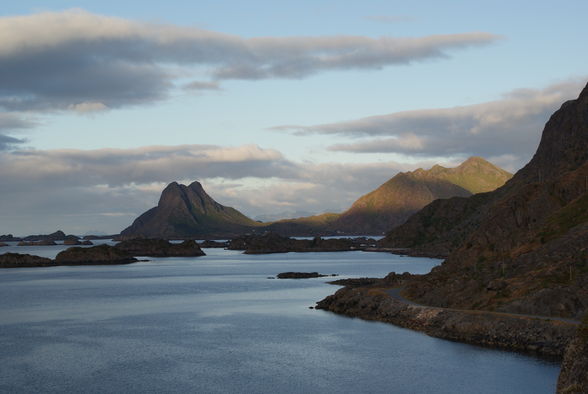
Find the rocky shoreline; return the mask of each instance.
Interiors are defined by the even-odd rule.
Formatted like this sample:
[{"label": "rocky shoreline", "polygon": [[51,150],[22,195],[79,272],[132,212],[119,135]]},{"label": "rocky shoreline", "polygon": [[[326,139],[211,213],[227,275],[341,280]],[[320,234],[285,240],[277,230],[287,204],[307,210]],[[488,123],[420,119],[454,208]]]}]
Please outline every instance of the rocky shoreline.
[{"label": "rocky shoreline", "polygon": [[563,358],[567,346],[575,336],[577,325],[569,322],[490,312],[457,310],[413,305],[403,302],[388,295],[385,288],[369,287],[346,287],[318,302],[316,308],[352,317],[389,323],[422,332],[434,337],[473,344],[514,351],[529,352],[537,355]]}]

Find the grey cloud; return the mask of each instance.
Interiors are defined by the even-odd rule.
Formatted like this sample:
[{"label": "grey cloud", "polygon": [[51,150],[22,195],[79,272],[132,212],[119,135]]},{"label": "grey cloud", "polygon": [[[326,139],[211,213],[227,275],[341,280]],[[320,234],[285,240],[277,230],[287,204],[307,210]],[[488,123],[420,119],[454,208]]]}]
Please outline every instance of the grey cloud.
[{"label": "grey cloud", "polygon": [[27,140],[15,138],[7,135],[0,134],[0,151],[11,149],[17,145],[19,144],[23,144]]},{"label": "grey cloud", "polygon": [[26,142],[26,139],[18,138],[5,134],[8,132],[30,128],[36,125],[35,121],[26,118],[20,114],[14,113],[0,113],[0,151],[11,149]]},{"label": "grey cloud", "polygon": [[259,214],[287,211],[310,211],[319,213],[330,210],[342,211],[361,195],[373,189],[401,170],[413,169],[416,165],[409,166],[390,162],[369,164],[326,164],[298,163],[287,160],[278,151],[252,146],[224,147],[201,145],[147,147],[132,149],[71,150],[54,150],[50,151],[26,150],[0,152],[0,233],[26,234],[41,231],[52,231],[59,226],[68,232],[82,233],[88,230],[116,232],[128,225],[136,216],[155,205],[164,186],[175,179],[182,182],[202,181],[207,191],[222,204],[232,206],[253,217]]},{"label": "grey cloud", "polygon": [[[488,44],[498,39],[495,35],[480,32],[410,38],[341,36],[321,37],[275,37],[247,38],[194,28],[139,22],[97,15],[79,10],[72,10],[56,13],[49,12],[25,16],[0,18],[0,106],[10,110],[54,110],[75,109],[86,103],[112,108],[141,104],[163,99],[173,88],[178,66],[184,69],[181,74],[196,66],[217,80],[228,79],[299,78],[329,70],[352,69],[376,69],[395,64],[402,64],[449,56],[451,50]],[[209,85],[192,86],[198,88],[215,88],[213,82]]]},{"label": "grey cloud", "polygon": [[200,81],[194,81],[192,82],[187,84],[182,87],[186,90],[192,91],[213,90],[222,90],[219,83],[218,82],[210,81],[206,82]]},{"label": "grey cloud", "polygon": [[222,177],[229,179],[236,179],[250,176],[264,178],[275,176],[292,176],[295,172],[295,166],[284,158],[279,152],[269,149],[263,149],[253,145],[230,148],[202,145],[185,145],[183,146],[157,146],[132,149],[68,150],[19,150],[0,154],[0,183],[26,189],[37,188],[36,182],[42,182],[53,187],[76,185],[100,185],[119,186],[132,183],[142,184],[154,182],[168,182],[175,179],[186,179]]},{"label": "grey cloud", "polygon": [[575,98],[585,82],[572,81],[553,85],[541,90],[521,89],[506,93],[501,100],[474,105],[442,109],[417,110],[363,118],[356,120],[311,126],[277,126],[275,130],[288,130],[302,134],[333,134],[355,138],[353,142],[334,144],[329,150],[362,153],[395,153],[412,156],[433,157],[449,157],[479,155],[486,157],[508,155],[511,159],[515,156],[518,167],[524,164],[536,149],[544,124],[552,113],[566,100]]}]

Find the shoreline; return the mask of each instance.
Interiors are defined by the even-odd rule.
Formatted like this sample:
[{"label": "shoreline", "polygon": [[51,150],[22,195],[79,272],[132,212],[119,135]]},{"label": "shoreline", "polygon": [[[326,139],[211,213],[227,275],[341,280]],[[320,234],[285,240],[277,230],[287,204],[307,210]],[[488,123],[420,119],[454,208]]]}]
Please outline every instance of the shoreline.
[{"label": "shoreline", "polygon": [[534,355],[563,359],[566,348],[575,336],[578,324],[571,322],[553,319],[492,312],[449,309],[410,304],[393,297],[386,292],[391,288],[361,287],[344,287],[335,293],[318,302],[315,308],[351,317],[387,323],[421,332],[433,337],[487,347],[526,353]]}]

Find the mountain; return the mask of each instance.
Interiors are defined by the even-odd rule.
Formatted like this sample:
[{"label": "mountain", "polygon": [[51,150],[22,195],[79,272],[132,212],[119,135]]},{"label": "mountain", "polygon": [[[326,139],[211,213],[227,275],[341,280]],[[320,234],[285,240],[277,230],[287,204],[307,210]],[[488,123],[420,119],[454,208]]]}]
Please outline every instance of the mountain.
[{"label": "mountain", "polygon": [[401,172],[373,191],[361,197],[346,211],[331,223],[331,229],[339,232],[359,234],[380,234],[403,223],[413,214],[436,199],[444,199],[457,196],[466,197],[478,193],[491,191],[504,184],[512,175],[480,157],[471,157],[457,167],[453,168],[447,168],[437,165],[428,170],[420,169],[410,172]]},{"label": "mountain", "polygon": [[588,85],[576,100],[567,101],[551,117],[545,126],[539,146],[532,160],[502,187],[492,192],[480,194],[467,198],[456,198],[435,201],[413,216],[403,225],[391,231],[381,242],[381,246],[414,248],[425,254],[443,252],[449,255],[444,263],[428,274],[411,281],[405,288],[405,295],[416,301],[435,306],[469,309],[481,309],[552,316],[580,318],[588,309]]},{"label": "mountain", "polygon": [[350,209],[341,214],[330,213],[302,218],[281,220],[269,223],[260,223],[248,218],[233,208],[226,207],[216,202],[205,192],[200,183],[195,182],[188,186],[180,185],[174,182],[167,186],[162,193],[158,206],[144,213],[129,227],[121,232],[122,237],[157,237],[161,238],[214,237],[224,238],[243,234],[254,230],[269,231],[286,236],[312,236],[334,234],[381,234],[391,227],[401,224],[411,215],[435,199],[457,196],[469,196],[474,193],[495,189],[511,177],[509,173],[478,157],[472,157],[456,168],[447,168],[437,165],[429,170],[418,169],[412,172],[400,173],[370,193],[357,200]]},{"label": "mountain", "polygon": [[173,182],[163,190],[158,205],[144,213],[135,220],[132,225],[121,232],[123,238],[142,237],[176,238],[199,237],[216,237],[220,238],[238,235],[260,225],[233,208],[224,206],[218,203],[207,194],[199,182],[194,182],[188,186],[183,185]]},{"label": "mountain", "polygon": [[340,214],[328,213],[320,215],[278,221],[271,224],[268,229],[283,235],[363,234],[368,235],[382,234],[391,228],[401,225],[413,214],[434,200],[457,196],[466,197],[474,194],[493,190],[505,183],[512,175],[480,157],[471,157],[457,167],[448,168],[437,165],[428,170],[420,168],[411,172],[401,172],[373,191],[361,197],[346,211]]}]

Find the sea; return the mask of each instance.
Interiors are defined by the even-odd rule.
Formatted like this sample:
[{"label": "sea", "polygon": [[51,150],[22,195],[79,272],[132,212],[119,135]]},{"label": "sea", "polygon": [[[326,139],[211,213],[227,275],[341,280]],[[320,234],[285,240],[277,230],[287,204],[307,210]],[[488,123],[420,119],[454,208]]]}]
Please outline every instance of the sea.
[{"label": "sea", "polygon": [[[557,362],[514,353],[443,340],[388,324],[344,317],[324,311],[309,308],[339,288],[326,282],[333,279],[356,277],[381,277],[390,272],[427,273],[441,260],[368,252],[291,253],[263,255],[249,255],[222,249],[205,249],[207,256],[195,258],[155,258],[129,265],[0,269],[0,393],[446,393],[457,394],[554,393],[559,369]],[[19,247],[12,245],[0,249],[0,253],[15,252],[53,257],[66,246]],[[325,274],[338,274],[338,278],[273,279],[278,273],[287,271],[318,272]]]}]

